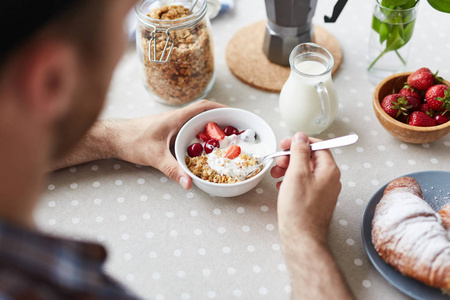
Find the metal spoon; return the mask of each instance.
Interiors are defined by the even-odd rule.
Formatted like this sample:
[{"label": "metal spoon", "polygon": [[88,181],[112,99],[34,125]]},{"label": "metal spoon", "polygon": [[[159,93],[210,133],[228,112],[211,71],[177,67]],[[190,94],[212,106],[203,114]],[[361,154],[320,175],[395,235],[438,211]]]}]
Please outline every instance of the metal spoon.
[{"label": "metal spoon", "polygon": [[[348,135],[323,141],[311,144],[311,151],[323,150],[338,147],[345,146],[353,144],[358,140],[358,135],[354,134]],[[259,157],[257,161],[258,165],[262,163],[263,161],[280,156],[286,155],[290,155],[291,151],[289,149],[284,151],[280,151],[273,153],[267,155],[262,157]]]}]

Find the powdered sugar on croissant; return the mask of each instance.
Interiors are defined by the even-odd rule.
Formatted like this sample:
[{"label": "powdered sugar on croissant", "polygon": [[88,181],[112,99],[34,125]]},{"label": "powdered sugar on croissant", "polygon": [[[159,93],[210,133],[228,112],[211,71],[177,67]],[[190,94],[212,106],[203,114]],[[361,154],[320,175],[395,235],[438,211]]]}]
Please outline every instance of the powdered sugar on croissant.
[{"label": "powdered sugar on croissant", "polygon": [[383,260],[397,269],[402,273],[421,281],[430,286],[441,288],[450,289],[450,232],[444,226],[440,215],[433,210],[423,199],[420,187],[413,178],[401,177],[389,183],[379,204],[377,205],[372,223],[372,241],[377,252]]}]

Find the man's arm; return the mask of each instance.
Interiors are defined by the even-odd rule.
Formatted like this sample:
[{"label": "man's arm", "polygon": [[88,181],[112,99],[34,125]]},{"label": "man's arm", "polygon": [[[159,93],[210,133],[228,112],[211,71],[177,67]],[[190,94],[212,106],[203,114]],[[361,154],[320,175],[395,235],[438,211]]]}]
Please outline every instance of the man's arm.
[{"label": "man's arm", "polygon": [[[281,149],[291,148],[291,157],[280,157],[271,172],[272,176],[276,178],[284,176],[283,182],[277,184],[280,190],[278,201],[278,218],[280,235],[286,262],[292,281],[293,299],[354,299],[330,251],[327,240],[329,226],[341,187],[340,180],[340,172],[329,151],[321,151],[311,152],[309,141],[306,135],[297,133],[292,140],[288,139],[281,141]],[[317,139],[310,139],[313,143]]]},{"label": "man's arm", "polygon": [[51,169],[55,170],[84,163],[95,160],[113,158],[117,156],[120,139],[117,133],[119,127],[121,126],[115,123],[125,122],[122,120],[106,120],[102,121],[97,121],[90,129],[87,133],[75,146],[71,151],[52,164]]},{"label": "man's arm", "polygon": [[176,135],[181,128],[189,119],[202,112],[212,109],[224,107],[224,105],[205,100],[201,100],[186,107],[160,114],[141,118],[125,120],[106,120],[98,121],[75,147],[72,151],[56,162],[50,168],[54,170],[91,161],[101,159],[116,158],[133,163],[157,168],[173,180],[179,183],[183,188],[188,189],[192,186],[192,180],[182,169],[171,153],[170,148],[174,143]]}]

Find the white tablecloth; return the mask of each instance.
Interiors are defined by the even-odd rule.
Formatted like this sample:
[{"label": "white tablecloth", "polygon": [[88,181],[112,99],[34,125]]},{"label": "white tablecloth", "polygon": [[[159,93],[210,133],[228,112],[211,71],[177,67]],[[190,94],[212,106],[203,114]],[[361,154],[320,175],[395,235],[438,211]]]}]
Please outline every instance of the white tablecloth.
[{"label": "white tablecloth", "polygon": [[[157,170],[114,160],[103,160],[57,171],[51,176],[36,216],[39,226],[47,232],[77,239],[86,239],[102,242],[110,252],[106,267],[107,271],[145,299],[289,299],[291,288],[280,246],[277,229],[275,180],[268,175],[255,189],[242,196],[234,198],[211,197],[195,187],[186,192]],[[427,170],[449,170],[450,135],[430,144],[416,145],[400,142],[388,134],[377,121],[372,109],[371,98],[374,87],[366,78],[365,67],[373,1],[349,1],[336,23],[323,24],[323,15],[331,15],[335,1],[319,0],[314,21],[333,34],[340,41],[344,55],[343,64],[333,78],[340,100],[338,117],[332,127],[318,137],[324,139],[356,132],[361,138],[355,145],[331,151],[341,169],[343,186],[331,225],[330,245],[347,281],[358,299],[408,299],[381,276],[370,263],[363,246],[361,236],[361,218],[367,202],[378,189],[393,178],[413,172]],[[245,26],[265,18],[264,1],[238,0],[234,12],[218,17],[211,22],[214,36],[217,78],[208,98],[227,105],[252,111],[265,119],[273,128],[279,141],[291,133],[279,116],[278,95],[257,90],[242,83],[231,74],[226,65],[225,54],[226,45],[235,32]],[[445,78],[450,78],[450,39],[448,28],[450,16],[433,10],[426,1],[421,1],[407,69],[412,70],[425,66],[438,71]],[[175,109],[150,100],[139,78],[139,66],[134,45],[130,45],[114,75],[103,118],[132,118]]]}]

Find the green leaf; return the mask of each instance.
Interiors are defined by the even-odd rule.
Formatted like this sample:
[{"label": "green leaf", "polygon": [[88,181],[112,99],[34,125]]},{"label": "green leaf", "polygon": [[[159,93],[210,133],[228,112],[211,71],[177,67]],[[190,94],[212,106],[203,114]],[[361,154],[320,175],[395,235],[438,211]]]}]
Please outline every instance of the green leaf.
[{"label": "green leaf", "polygon": [[381,22],[379,29],[379,33],[380,43],[381,44],[387,39],[390,34],[391,26],[384,22]]},{"label": "green leaf", "polygon": [[411,0],[383,0],[381,4],[383,6],[401,6],[409,2]]},{"label": "green leaf", "polygon": [[434,8],[439,11],[446,13],[450,13],[450,0],[428,0],[428,3]]},{"label": "green leaf", "polygon": [[385,52],[396,50],[402,47],[406,44],[405,40],[403,38],[403,27],[400,25],[395,25],[394,27],[393,25],[391,32],[388,37],[387,40]]},{"label": "green leaf", "polygon": [[374,15],[373,17],[372,24],[372,28],[375,32],[379,33],[379,28],[381,23]]},{"label": "green leaf", "polygon": [[414,20],[413,22],[409,23],[404,30],[404,37],[405,45],[410,40],[413,34],[415,22]]}]

